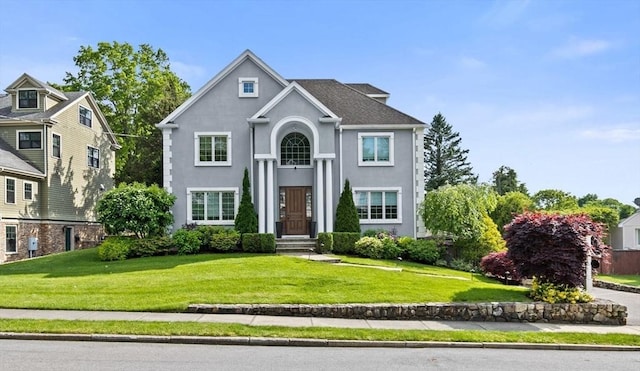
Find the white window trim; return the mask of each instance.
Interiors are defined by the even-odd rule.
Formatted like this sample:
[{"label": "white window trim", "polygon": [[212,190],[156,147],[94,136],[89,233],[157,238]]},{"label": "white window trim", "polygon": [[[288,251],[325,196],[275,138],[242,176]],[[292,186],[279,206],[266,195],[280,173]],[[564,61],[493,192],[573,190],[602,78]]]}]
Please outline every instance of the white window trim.
[{"label": "white window trim", "polygon": [[84,159],[87,160],[87,162],[86,163],[88,168],[92,169],[96,169],[96,170],[100,169],[101,163],[102,162],[101,157],[101,152],[99,148],[88,145],[87,144],[87,148],[91,148],[98,151],[98,167],[95,167],[91,165],[89,165],[88,160],[88,152],[86,155],[87,155],[87,158]]},{"label": "white window trim", "polygon": [[[62,135],[58,133],[52,132],[51,141],[51,147],[50,151],[52,159],[53,158],[60,159],[62,155],[62,144],[63,138],[62,140]],[[60,139],[60,156],[55,156],[53,153],[54,143],[54,139],[53,141],[54,136],[58,136]]]},{"label": "white window trim", "polygon": [[[402,187],[352,187],[352,196],[355,200],[356,192],[393,192],[397,193],[397,202],[398,212],[397,210],[398,218],[396,219],[359,219],[360,224],[402,224]],[[383,198],[383,211],[385,207],[385,197]],[[370,196],[369,194],[368,205],[370,208]]]},{"label": "white window trim", "polygon": [[[17,178],[7,177],[5,177],[4,196],[4,203],[10,205],[15,205],[17,204],[18,192],[18,185]],[[9,180],[13,180],[14,184],[14,201],[13,203],[9,202],[7,197],[8,191],[8,182]]]},{"label": "white window trim", "polygon": [[[8,224],[7,226],[6,224],[4,230],[2,230],[3,235],[4,247],[4,251],[5,255],[14,255],[18,254],[18,226],[13,224]],[[15,228],[16,240],[16,251],[11,252],[7,251],[7,246],[6,231],[7,227],[13,227]]]},{"label": "white window trim", "polygon": [[640,246],[640,228],[636,228],[635,230],[635,234],[636,244],[639,248]]},{"label": "white window trim", "polygon": [[[235,218],[238,213],[240,197],[239,196],[239,187],[191,187],[186,189],[187,193],[187,224],[196,223],[200,225],[228,225],[230,226],[235,224]],[[194,221],[192,218],[192,192],[234,192],[234,220],[200,220]]]},{"label": "white window trim", "polygon": [[[89,108],[85,106],[79,104],[78,107],[78,123],[82,126],[88,128],[92,128],[93,126],[93,119],[94,115],[92,110]],[[91,113],[91,121],[89,126],[86,125],[81,122],[80,117],[80,112],[81,108],[83,108],[87,110]]]},{"label": "white window trim", "polygon": [[[35,194],[35,183],[33,182],[27,181],[23,181],[23,188],[22,186],[23,192],[23,200],[26,201],[33,201]],[[31,185],[31,198],[27,198],[26,195],[26,186],[27,184]]]},{"label": "white window trim", "polygon": [[[194,166],[232,166],[232,136],[231,132],[194,132]],[[199,138],[203,136],[225,136],[227,139],[227,161],[215,161],[215,148],[212,148],[212,161],[200,161],[200,149]],[[212,147],[214,144],[212,141]]]},{"label": "white window trim", "polygon": [[[256,77],[240,77],[238,80],[238,93],[240,98],[254,98],[259,96],[259,79]],[[254,89],[253,93],[245,93],[244,90],[244,86],[243,86],[245,82],[249,82],[253,83],[254,87]]]},{"label": "white window trim", "polygon": [[[394,166],[394,132],[358,132],[358,166]],[[363,137],[389,137],[389,161],[363,161],[363,156],[362,145]]]},{"label": "white window trim", "polygon": [[[43,149],[43,144],[44,140],[43,135],[43,130],[39,130],[35,129],[37,130],[17,130],[16,133],[16,147],[14,147],[20,151],[41,150]],[[41,139],[39,148],[25,148],[21,149],[20,146],[20,133],[34,133],[32,132],[36,132],[40,133],[40,137]]]},{"label": "white window trim", "polygon": [[[15,106],[17,110],[33,110],[40,109],[40,105],[41,96],[37,88],[23,88],[18,90],[16,94],[16,102]],[[36,97],[37,106],[34,108],[22,107],[21,109],[20,104],[20,92],[22,91],[36,91],[37,99]]]}]

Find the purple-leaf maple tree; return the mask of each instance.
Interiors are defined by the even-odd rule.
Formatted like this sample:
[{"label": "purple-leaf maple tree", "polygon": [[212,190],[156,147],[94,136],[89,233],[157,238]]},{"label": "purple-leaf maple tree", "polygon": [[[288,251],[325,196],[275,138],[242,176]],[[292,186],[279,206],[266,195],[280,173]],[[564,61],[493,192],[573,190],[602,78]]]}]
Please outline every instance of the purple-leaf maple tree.
[{"label": "purple-leaf maple tree", "polygon": [[[603,230],[601,225],[592,221],[588,216],[583,214],[573,215],[563,215],[543,213],[525,213],[518,216],[509,224],[505,228],[505,238],[508,249],[507,257],[512,260],[518,272],[525,277],[538,277],[539,281],[572,287],[581,287],[584,283],[586,273],[585,266],[588,254],[595,255],[602,255],[609,248],[602,242]],[[591,242],[587,243],[587,237],[591,237]]]}]

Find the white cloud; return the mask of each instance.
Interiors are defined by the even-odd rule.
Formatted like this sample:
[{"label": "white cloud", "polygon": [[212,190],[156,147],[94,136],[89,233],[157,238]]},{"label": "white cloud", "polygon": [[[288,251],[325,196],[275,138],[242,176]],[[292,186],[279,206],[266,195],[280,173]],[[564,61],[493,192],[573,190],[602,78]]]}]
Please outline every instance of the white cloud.
[{"label": "white cloud", "polygon": [[580,132],[580,136],[590,139],[604,140],[604,141],[617,143],[621,142],[636,141],[640,141],[640,129],[618,128],[614,128],[612,129],[590,129]]},{"label": "white cloud", "polygon": [[552,51],[552,56],[562,58],[570,59],[601,53],[609,49],[614,45],[611,42],[603,40],[583,40],[573,39],[564,45]]}]

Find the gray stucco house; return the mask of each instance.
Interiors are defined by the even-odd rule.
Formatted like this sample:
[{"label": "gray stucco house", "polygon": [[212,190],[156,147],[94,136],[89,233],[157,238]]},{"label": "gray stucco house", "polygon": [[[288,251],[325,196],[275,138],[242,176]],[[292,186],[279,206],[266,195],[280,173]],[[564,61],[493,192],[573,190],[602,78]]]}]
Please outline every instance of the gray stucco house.
[{"label": "gray stucco house", "polygon": [[382,228],[395,231],[398,235],[419,236],[425,232],[418,214],[418,206],[424,195],[423,164],[423,148],[424,123],[387,105],[389,94],[369,84],[346,84],[330,79],[285,79],[248,49],[234,60],[184,103],[157,125],[163,134],[163,169],[164,188],[178,197],[173,210],[175,219],[174,230],[187,223],[232,226],[238,209],[244,168],[249,168],[253,199],[259,219],[259,233],[276,233],[276,225],[281,226],[283,236],[304,236],[312,232],[333,232],[336,206],[345,181],[349,179],[360,218],[362,230]]}]

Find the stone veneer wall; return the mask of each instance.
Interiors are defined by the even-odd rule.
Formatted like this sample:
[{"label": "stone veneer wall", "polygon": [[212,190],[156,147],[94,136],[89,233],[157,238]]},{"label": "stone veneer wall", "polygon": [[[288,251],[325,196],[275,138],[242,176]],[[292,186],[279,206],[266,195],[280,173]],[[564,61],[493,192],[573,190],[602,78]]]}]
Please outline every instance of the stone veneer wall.
[{"label": "stone veneer wall", "polygon": [[[64,227],[73,227],[73,250],[89,248],[98,245],[105,234],[103,228],[100,224],[86,223],[82,223],[74,224],[70,222],[65,224],[60,223],[42,222],[26,222],[22,221],[18,222],[3,221],[0,225],[0,232],[3,236],[0,242],[4,242],[4,225],[17,225],[17,253],[13,254],[4,254],[4,260],[0,255],[0,262],[7,262],[21,260],[29,258],[28,243],[29,236],[38,238],[38,248],[35,253],[35,256],[42,256],[65,251],[65,234]],[[5,243],[0,243],[4,249]]]},{"label": "stone veneer wall", "polygon": [[[633,293],[640,294],[640,287],[638,287],[609,282],[597,280],[593,280],[593,286],[608,289]],[[640,300],[640,297],[637,299]]]},{"label": "stone veneer wall", "polygon": [[436,303],[414,304],[348,304],[328,305],[280,304],[263,304],[219,305],[197,304],[188,306],[188,312],[217,314],[237,314],[283,316],[318,317],[387,320],[442,320],[465,321],[514,322],[536,322],[622,325],[626,325],[627,307],[603,299],[591,303],[571,304],[550,304],[541,302],[525,303],[504,302],[500,303]]}]

